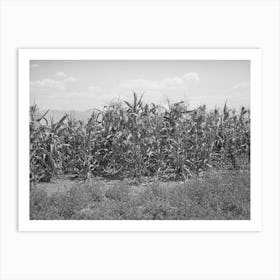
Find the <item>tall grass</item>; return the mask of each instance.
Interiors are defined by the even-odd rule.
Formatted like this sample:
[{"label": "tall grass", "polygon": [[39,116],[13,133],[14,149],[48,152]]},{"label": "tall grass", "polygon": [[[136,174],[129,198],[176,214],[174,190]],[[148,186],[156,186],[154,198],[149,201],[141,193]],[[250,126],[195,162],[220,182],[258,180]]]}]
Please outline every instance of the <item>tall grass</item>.
[{"label": "tall grass", "polygon": [[182,102],[170,104],[168,108],[164,108],[155,104],[146,104],[134,93],[132,102],[126,101],[112,104],[101,110],[94,110],[87,122],[76,120],[67,115],[55,124],[53,120],[48,121],[45,114],[40,113],[36,106],[30,106],[30,182],[48,181],[57,174],[74,174],[86,180],[92,176],[119,177],[130,177],[139,178],[145,176],[157,177],[162,180],[175,180],[186,179],[212,168],[224,168],[233,169],[248,168],[250,163],[250,111],[243,107],[238,112],[229,108],[226,103],[222,109],[207,110],[206,106],[200,106],[193,110],[189,110],[187,105]]},{"label": "tall grass", "polygon": [[217,171],[209,171],[201,178],[190,179],[185,182],[166,182],[154,181],[147,184],[149,185],[138,184],[136,185],[129,180],[124,181],[118,180],[111,181],[109,185],[102,179],[95,178],[86,182],[71,182],[73,186],[66,180],[62,184],[66,183],[64,191],[51,191],[54,183],[45,183],[33,189],[30,193],[30,219],[35,220],[246,220],[250,219],[250,176],[249,172]]}]

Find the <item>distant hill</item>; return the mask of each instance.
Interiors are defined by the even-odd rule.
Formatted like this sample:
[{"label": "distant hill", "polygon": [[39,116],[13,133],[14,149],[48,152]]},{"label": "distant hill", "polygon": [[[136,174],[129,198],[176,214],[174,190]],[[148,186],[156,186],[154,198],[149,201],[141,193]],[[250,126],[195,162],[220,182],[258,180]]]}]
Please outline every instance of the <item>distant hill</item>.
[{"label": "distant hill", "polygon": [[[45,117],[49,121],[50,121],[52,117],[55,123],[56,122],[60,120],[65,114],[67,114],[77,120],[86,121],[88,120],[92,113],[93,109],[92,110],[82,111],[77,111],[73,110],[69,111],[59,110],[50,110]],[[43,113],[46,112],[44,109]]]}]

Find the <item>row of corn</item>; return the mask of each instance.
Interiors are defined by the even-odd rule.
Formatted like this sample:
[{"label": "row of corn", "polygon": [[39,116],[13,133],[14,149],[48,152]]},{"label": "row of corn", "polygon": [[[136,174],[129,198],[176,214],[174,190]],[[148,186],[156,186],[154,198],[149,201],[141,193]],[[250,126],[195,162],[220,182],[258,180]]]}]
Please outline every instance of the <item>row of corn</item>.
[{"label": "row of corn", "polygon": [[166,108],[152,104],[145,104],[135,93],[132,102],[128,101],[113,103],[102,110],[94,110],[91,116],[87,122],[77,120],[66,114],[58,123],[47,117],[48,112],[41,113],[35,104],[30,107],[30,182],[49,181],[54,176],[59,174],[63,175],[68,174],[86,179],[92,176],[102,176],[111,178],[136,177],[157,177],[162,180],[183,180],[198,175],[211,168],[219,168],[232,169],[249,168],[250,162],[250,111],[243,107],[238,111],[230,109],[226,104],[220,109],[208,110],[204,105],[190,111],[184,102],[172,103]]}]

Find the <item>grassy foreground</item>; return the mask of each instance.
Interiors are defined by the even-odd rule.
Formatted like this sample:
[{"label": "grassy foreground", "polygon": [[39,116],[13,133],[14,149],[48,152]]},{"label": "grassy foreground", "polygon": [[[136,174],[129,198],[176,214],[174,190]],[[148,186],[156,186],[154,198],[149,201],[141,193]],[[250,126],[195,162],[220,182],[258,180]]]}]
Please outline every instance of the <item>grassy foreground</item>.
[{"label": "grassy foreground", "polygon": [[30,192],[30,219],[37,220],[147,220],[244,220],[250,219],[250,171],[212,171],[206,173],[202,176],[191,179],[184,182],[162,182],[158,180],[137,182],[129,180],[113,180],[107,181],[100,178],[94,178],[86,182],[71,181],[66,179],[58,179],[51,183],[40,183],[33,187]]}]

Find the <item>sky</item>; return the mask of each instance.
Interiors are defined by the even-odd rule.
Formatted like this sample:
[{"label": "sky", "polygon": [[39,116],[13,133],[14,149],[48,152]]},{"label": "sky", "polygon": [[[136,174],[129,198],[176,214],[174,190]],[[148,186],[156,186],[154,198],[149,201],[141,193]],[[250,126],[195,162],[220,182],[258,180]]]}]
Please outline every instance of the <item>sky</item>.
[{"label": "sky", "polygon": [[210,108],[223,106],[226,100],[229,106],[237,109],[243,106],[250,106],[250,61],[246,60],[239,61],[227,60],[153,60],[73,60],[64,61],[60,60],[31,60],[30,65],[30,104],[37,104],[41,109],[62,110],[74,110],[83,111],[95,108],[101,108],[116,100],[132,100],[133,92],[143,95],[144,102],[148,103],[153,102],[164,106],[169,102],[186,101],[191,108],[200,105],[205,105]]}]

